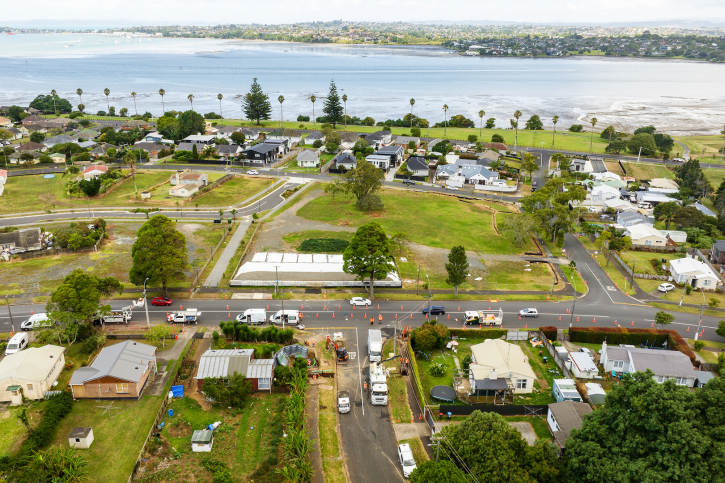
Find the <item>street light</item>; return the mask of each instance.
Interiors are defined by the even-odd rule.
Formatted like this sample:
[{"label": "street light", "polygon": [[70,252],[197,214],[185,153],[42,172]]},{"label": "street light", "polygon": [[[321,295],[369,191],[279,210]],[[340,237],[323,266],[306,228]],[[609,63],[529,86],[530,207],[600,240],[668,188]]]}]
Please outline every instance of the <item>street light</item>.
[{"label": "street light", "polygon": [[428,313],[429,317],[431,315],[430,312],[431,305],[432,293],[431,287],[428,275],[426,274],[427,283],[428,287]]},{"label": "street light", "polygon": [[149,279],[150,278],[146,278],[144,281],[144,290],[143,294],[144,298],[144,305],[146,317],[147,325],[147,329],[150,329],[149,315],[148,312],[147,298],[146,283]]},{"label": "street light", "polygon": [[12,317],[11,310],[8,297],[7,299],[6,297],[6,303],[8,310],[9,316],[11,321],[11,325],[13,334],[15,333],[14,324],[13,318]]},{"label": "street light", "polygon": [[704,290],[700,289],[701,292],[703,297],[703,302],[701,306],[701,310],[698,324],[698,328],[695,334],[694,340],[697,341],[698,339],[701,328],[702,321],[702,317],[704,309],[705,299]]}]

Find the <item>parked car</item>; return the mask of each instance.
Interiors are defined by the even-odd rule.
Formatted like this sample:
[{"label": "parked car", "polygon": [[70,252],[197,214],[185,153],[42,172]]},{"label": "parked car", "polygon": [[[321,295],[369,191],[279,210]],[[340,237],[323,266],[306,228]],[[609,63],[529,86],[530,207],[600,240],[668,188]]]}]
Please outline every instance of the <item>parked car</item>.
[{"label": "parked car", "polygon": [[360,297],[353,297],[350,301],[350,305],[353,306],[368,306],[372,305],[371,301],[369,299]]},{"label": "parked car", "polygon": [[405,179],[403,180],[403,184],[408,185],[416,185],[416,181],[415,180]]},{"label": "parked car", "polygon": [[413,453],[408,443],[404,443],[399,445],[398,449],[399,461],[402,467],[404,476],[407,479],[413,471],[417,468]]},{"label": "parked car", "polygon": [[594,355],[592,351],[590,349],[581,347],[578,352],[586,354],[593,360],[594,360]]},{"label": "parked car", "polygon": [[609,215],[605,214],[603,214],[598,217],[602,220],[608,220],[612,221],[613,219],[613,217]]},{"label": "parked car", "polygon": [[536,191],[537,189],[534,185],[531,189],[531,191],[532,193]]},{"label": "parked car", "polygon": [[257,175],[259,174],[258,170],[250,170],[245,174],[250,175]]},{"label": "parked car", "polygon": [[539,316],[538,311],[536,308],[528,308],[520,311],[519,314],[522,317],[537,317]]},{"label": "parked car", "polygon": [[[445,308],[442,306],[431,306],[430,309],[430,314],[433,315],[441,315],[445,314]],[[423,308],[423,314],[428,314],[428,307]]]},{"label": "parked car", "polygon": [[451,191],[458,191],[458,188],[453,186],[446,186],[445,189]]},{"label": "parked car", "polygon": [[668,283],[663,283],[658,286],[658,291],[666,293],[675,289],[675,285]]},{"label": "parked car", "polygon": [[171,299],[164,297],[154,297],[151,302],[153,306],[171,306],[173,302],[172,301]]},{"label": "parked car", "polygon": [[532,184],[532,186],[535,186],[533,187],[537,186],[537,182],[535,181],[533,181]]}]

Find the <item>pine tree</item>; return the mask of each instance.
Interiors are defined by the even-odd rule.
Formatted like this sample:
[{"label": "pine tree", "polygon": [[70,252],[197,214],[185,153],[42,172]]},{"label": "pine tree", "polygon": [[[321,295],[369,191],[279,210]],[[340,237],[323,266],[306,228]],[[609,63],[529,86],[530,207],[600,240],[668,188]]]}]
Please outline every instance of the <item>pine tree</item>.
[{"label": "pine tree", "polygon": [[458,289],[461,284],[465,282],[468,274],[469,265],[464,246],[454,246],[451,250],[448,257],[449,261],[445,266],[448,276],[446,283],[455,287],[455,295],[458,296]]},{"label": "pine tree", "polygon": [[336,123],[343,121],[343,107],[340,102],[340,98],[337,92],[336,86],[333,79],[333,81],[331,81],[329,93],[323,105],[323,113],[325,114],[326,122],[333,124],[333,130],[336,126]]},{"label": "pine tree", "polygon": [[271,105],[269,101],[269,97],[262,91],[261,87],[258,83],[256,78],[254,78],[249,92],[244,98],[242,103],[244,113],[249,120],[254,121],[259,125],[261,120],[268,120],[271,116]]},{"label": "pine tree", "polygon": [[198,152],[197,147],[195,142],[192,147],[192,151],[193,159],[198,159]]}]

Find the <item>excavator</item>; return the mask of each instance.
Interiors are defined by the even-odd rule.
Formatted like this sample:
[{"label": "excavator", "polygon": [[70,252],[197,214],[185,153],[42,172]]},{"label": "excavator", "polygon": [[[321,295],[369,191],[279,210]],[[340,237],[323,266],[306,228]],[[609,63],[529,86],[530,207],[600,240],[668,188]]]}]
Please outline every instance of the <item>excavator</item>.
[{"label": "excavator", "polygon": [[341,332],[337,333],[333,333],[332,340],[328,334],[326,341],[326,348],[329,349],[333,347],[335,352],[336,358],[338,363],[349,363],[349,355],[345,347],[343,337]]}]

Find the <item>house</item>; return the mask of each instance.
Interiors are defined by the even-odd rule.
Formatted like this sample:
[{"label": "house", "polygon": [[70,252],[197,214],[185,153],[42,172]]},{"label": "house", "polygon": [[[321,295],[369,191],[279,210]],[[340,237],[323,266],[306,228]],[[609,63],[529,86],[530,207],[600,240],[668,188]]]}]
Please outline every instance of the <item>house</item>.
[{"label": "house", "polygon": [[[51,391],[65,364],[64,353],[66,348],[53,345],[46,345],[39,348],[33,347],[5,356],[0,362],[0,402],[10,401],[12,405],[21,404],[23,398],[34,400],[43,399],[46,391]],[[17,395],[12,394],[15,391]]]},{"label": "house", "polygon": [[154,142],[139,142],[129,149],[136,150],[142,150],[146,152],[150,156],[157,157],[159,152],[164,149],[167,149],[167,146]]},{"label": "house", "polygon": [[609,347],[605,341],[602,346],[601,363],[606,373],[616,372],[620,374],[627,373],[651,371],[656,382],[662,383],[670,379],[674,380],[676,384],[688,387],[694,387],[697,377],[696,372],[689,357],[681,352],[673,350],[663,350],[628,347]]},{"label": "house", "polygon": [[302,134],[298,131],[290,129],[277,129],[267,134],[265,141],[280,141],[284,140],[288,142],[288,147],[300,143],[302,139]]},{"label": "house", "polygon": [[496,149],[500,152],[506,152],[509,150],[509,146],[503,143],[494,142],[490,142],[488,143],[484,143],[484,148],[489,149]]},{"label": "house", "polygon": [[235,132],[241,132],[243,128],[236,126],[226,125],[228,126],[217,127],[216,130],[216,134],[224,137],[228,138]]},{"label": "house", "polygon": [[208,429],[202,430],[194,430],[192,435],[191,442],[192,452],[211,452],[213,445],[213,431]]},{"label": "house", "polygon": [[695,202],[693,206],[699,211],[705,215],[708,216],[713,217],[717,217],[717,214],[705,206],[699,203],[699,202]]},{"label": "house", "polygon": [[97,131],[92,130],[88,130],[86,131],[82,131],[75,134],[74,137],[88,140],[98,138],[101,134]]},{"label": "house", "polygon": [[715,272],[705,262],[688,257],[669,261],[672,278],[678,284],[682,284],[687,283],[693,287],[702,288],[706,290],[715,290],[720,281]]},{"label": "house", "polygon": [[191,172],[187,170],[179,171],[173,174],[170,178],[170,183],[172,186],[181,185],[191,184],[193,183],[199,186],[206,186],[208,183],[208,174],[202,173]]},{"label": "house", "polygon": [[373,147],[373,141],[378,144],[377,148],[383,145],[387,145],[392,143],[392,133],[389,131],[376,131],[376,132],[366,135],[365,138]]},{"label": "house", "polygon": [[431,140],[428,142],[426,147],[427,151],[432,151],[435,146],[440,143],[444,141],[441,139],[436,138],[436,139]]},{"label": "house", "polygon": [[613,208],[619,212],[628,211],[637,211],[638,209],[637,207],[628,201],[613,198],[604,201],[604,208]]},{"label": "house", "polygon": [[593,169],[590,161],[583,159],[575,158],[571,160],[569,171],[573,172],[592,173]]},{"label": "house", "polygon": [[348,152],[343,152],[334,158],[333,160],[337,169],[344,168],[347,170],[355,169],[357,165],[357,159],[352,153]]},{"label": "house", "polygon": [[307,149],[297,154],[297,163],[299,167],[307,167],[318,168],[320,165],[319,155],[315,152]]},{"label": "house", "polygon": [[637,191],[636,194],[637,202],[640,203],[645,202],[650,203],[653,207],[660,203],[667,202],[676,202],[680,203],[680,201],[667,196],[667,195],[661,193],[646,191]]},{"label": "house", "polygon": [[619,190],[606,185],[599,185],[592,188],[591,193],[591,199],[597,201],[605,201],[610,199],[619,198],[620,194]]},{"label": "house", "polygon": [[597,405],[602,405],[605,401],[606,393],[601,384],[589,382],[590,383],[585,383],[587,397],[592,404]]},{"label": "house", "polygon": [[75,427],[70,433],[68,437],[70,447],[80,449],[89,449],[91,445],[94,440],[93,432],[91,427]]},{"label": "house", "polygon": [[710,259],[712,263],[725,264],[725,240],[717,240],[713,245],[710,255]]},{"label": "house", "polygon": [[244,135],[246,141],[251,142],[256,141],[260,136],[260,134],[258,130],[251,129],[247,128],[243,128],[241,131]]},{"label": "house", "polygon": [[179,184],[170,188],[169,191],[169,195],[172,196],[184,198],[187,198],[198,192],[199,188],[197,184],[192,182],[187,184]]},{"label": "house", "polygon": [[687,239],[687,233],[682,231],[668,230],[660,230],[663,236],[669,239],[673,242],[679,244],[686,243]]},{"label": "house", "polygon": [[98,143],[94,141],[85,141],[81,142],[78,142],[78,144],[81,148],[88,149],[94,148],[94,147],[98,145]]},{"label": "house", "polygon": [[574,401],[581,402],[582,400],[581,396],[576,388],[574,379],[554,379],[553,381],[552,394],[557,402],[570,401]]},{"label": "house", "polygon": [[12,121],[8,118],[2,117],[0,117],[0,128],[9,128],[13,126],[13,125]]},{"label": "house", "polygon": [[[494,395],[496,391],[503,389],[517,393],[531,393],[534,388],[534,383],[536,376],[530,365],[527,358],[520,347],[500,339],[488,339],[482,343],[471,346],[472,356],[473,361],[469,370],[469,378],[471,385],[471,390],[478,395]],[[503,379],[504,385],[497,381]]]},{"label": "house", "polygon": [[582,352],[569,352],[570,366],[571,373],[578,378],[591,379],[598,375],[599,371],[595,363],[589,354]]},{"label": "house", "polygon": [[230,158],[235,157],[243,151],[240,146],[236,144],[231,144],[227,145],[223,144],[218,144],[216,147],[218,155]]},{"label": "house", "polygon": [[19,152],[26,151],[46,151],[47,147],[41,143],[31,142],[33,141],[18,145],[15,150]]},{"label": "house", "polygon": [[572,430],[581,428],[583,423],[584,417],[592,412],[591,406],[587,403],[571,401],[565,401],[549,404],[548,407],[547,422],[554,437],[555,444],[559,447],[561,455],[565,449],[566,442]]},{"label": "house", "polygon": [[405,151],[403,147],[399,146],[389,145],[391,146],[384,146],[378,149],[374,154],[380,156],[388,156],[390,159],[390,166],[396,166],[403,162],[404,154]]},{"label": "house", "polygon": [[487,185],[492,184],[494,180],[498,180],[499,176],[498,172],[493,172],[482,166],[474,165],[462,165],[460,168],[459,174],[465,178],[467,184],[482,185]]},{"label": "house", "polygon": [[700,370],[695,371],[697,379],[696,382],[696,387],[701,388],[711,380],[717,377],[711,372]]},{"label": "house", "polygon": [[271,391],[272,380],[273,376],[272,371],[274,359],[254,359],[254,351],[250,349],[232,349],[230,350],[207,350],[201,357],[196,377],[198,390],[203,390],[203,383],[205,378],[225,378],[236,373],[242,375],[251,382],[253,391]]},{"label": "house", "polygon": [[390,166],[390,156],[383,156],[374,154],[366,157],[365,160],[369,163],[383,170],[387,171]]},{"label": "house", "polygon": [[142,142],[155,143],[160,143],[163,139],[163,135],[155,131],[153,132],[148,133],[143,137]]},{"label": "house", "polygon": [[41,233],[40,228],[30,228],[22,229],[7,233],[0,233],[0,249],[22,249],[26,251],[32,251],[42,249]]},{"label": "house", "polygon": [[477,164],[487,166],[492,162],[496,161],[500,158],[500,154],[491,150],[487,150],[479,154]]},{"label": "house", "polygon": [[4,186],[7,181],[8,174],[7,170],[0,170],[0,196],[1,196],[4,190]]},{"label": "house", "polygon": [[43,144],[48,147],[52,147],[58,144],[73,143],[77,143],[77,139],[71,137],[67,135],[59,135],[47,139],[43,141]]},{"label": "house", "polygon": [[641,224],[652,226],[655,224],[646,216],[634,211],[627,210],[622,212],[617,215],[617,223],[626,228],[636,225]]},{"label": "house", "polygon": [[667,238],[658,230],[648,224],[639,224],[627,227],[626,231],[632,242],[632,245],[637,246],[644,246],[663,247],[667,245]]},{"label": "house", "polygon": [[66,155],[62,153],[50,153],[49,156],[55,164],[56,163],[65,163],[66,161]]},{"label": "house", "polygon": [[287,154],[291,150],[290,142],[289,138],[283,138],[273,139],[267,138],[265,140],[265,144],[278,146],[278,150],[277,153],[281,155]]},{"label": "house", "polygon": [[341,140],[341,145],[340,145],[343,149],[347,149],[352,150],[356,142],[362,139],[359,134],[355,133],[347,132],[339,133]]},{"label": "house", "polygon": [[414,143],[414,149],[417,149],[420,145],[420,137],[401,136],[397,136],[394,141],[395,145],[403,147],[404,149],[408,149],[411,141]]},{"label": "house", "polygon": [[410,156],[406,162],[406,166],[408,170],[415,176],[428,176],[429,172],[428,161],[425,157]]},{"label": "house", "polygon": [[5,128],[5,131],[9,132],[12,136],[8,139],[12,140],[16,140],[19,139],[23,137],[23,132],[18,128]]},{"label": "house", "polygon": [[261,143],[246,149],[242,152],[248,160],[264,164],[271,163],[277,155],[279,151],[279,146],[275,144]]},{"label": "house", "polygon": [[29,125],[34,124],[40,122],[46,121],[47,119],[41,116],[33,115],[31,115],[26,117],[21,121],[22,126],[23,125]]},{"label": "house", "polygon": [[103,348],[98,355],[89,366],[78,368],[73,374],[69,383],[74,399],[139,399],[148,380],[155,377],[157,368],[156,361],[156,347],[130,340]]},{"label": "house", "polygon": [[322,132],[318,131],[314,131],[304,138],[305,142],[305,144],[312,144],[316,141],[319,140],[324,145],[326,137]]},{"label": "house", "polygon": [[195,144],[206,145],[214,143],[215,136],[211,135],[190,135],[183,139],[184,142]]},{"label": "house", "polygon": [[113,148],[114,149],[118,150],[118,146],[104,143],[92,149],[89,153],[92,157],[96,158],[99,156],[107,155],[109,150]]},{"label": "house", "polygon": [[84,168],[83,174],[83,178],[87,180],[95,178],[103,174],[107,173],[109,167],[105,165],[99,165],[90,165]]},{"label": "house", "polygon": [[649,181],[649,188],[658,188],[677,191],[679,190],[679,185],[673,180],[665,178],[654,178]]}]

